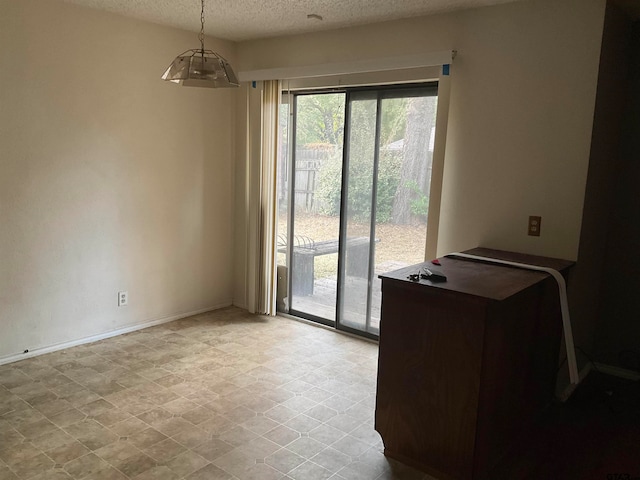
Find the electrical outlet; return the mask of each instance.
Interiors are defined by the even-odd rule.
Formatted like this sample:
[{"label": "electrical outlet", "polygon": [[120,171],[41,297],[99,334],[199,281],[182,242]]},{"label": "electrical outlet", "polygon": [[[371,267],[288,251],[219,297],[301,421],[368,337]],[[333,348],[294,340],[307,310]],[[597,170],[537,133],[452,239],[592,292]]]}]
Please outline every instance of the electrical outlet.
[{"label": "electrical outlet", "polygon": [[126,291],[121,291],[123,292],[118,292],[118,306],[127,306],[128,304],[128,292]]},{"label": "electrical outlet", "polygon": [[540,236],[541,230],[541,216],[529,216],[528,227],[528,235],[531,236]]}]

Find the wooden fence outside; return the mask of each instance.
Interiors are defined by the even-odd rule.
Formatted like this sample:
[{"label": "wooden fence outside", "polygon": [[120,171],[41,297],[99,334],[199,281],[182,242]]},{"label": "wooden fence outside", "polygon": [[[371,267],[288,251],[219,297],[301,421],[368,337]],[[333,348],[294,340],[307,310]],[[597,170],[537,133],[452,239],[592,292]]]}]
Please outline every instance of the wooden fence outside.
[{"label": "wooden fence outside", "polygon": [[322,209],[322,202],[317,193],[320,183],[319,175],[324,162],[328,159],[333,149],[301,148],[296,150],[295,181],[295,188],[294,197],[296,210],[314,214],[319,213]]}]

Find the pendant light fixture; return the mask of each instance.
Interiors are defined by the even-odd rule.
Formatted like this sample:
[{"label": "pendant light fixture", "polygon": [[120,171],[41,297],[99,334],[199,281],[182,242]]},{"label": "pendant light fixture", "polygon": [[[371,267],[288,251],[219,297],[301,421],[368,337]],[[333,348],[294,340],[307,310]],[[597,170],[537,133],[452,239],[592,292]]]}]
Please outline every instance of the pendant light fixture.
[{"label": "pendant light fixture", "polygon": [[217,88],[228,87],[238,87],[239,83],[231,65],[220,55],[210,50],[204,50],[204,0],[201,0],[201,29],[198,37],[202,48],[188,50],[178,56],[167,69],[162,76],[163,80],[170,81],[185,86]]}]

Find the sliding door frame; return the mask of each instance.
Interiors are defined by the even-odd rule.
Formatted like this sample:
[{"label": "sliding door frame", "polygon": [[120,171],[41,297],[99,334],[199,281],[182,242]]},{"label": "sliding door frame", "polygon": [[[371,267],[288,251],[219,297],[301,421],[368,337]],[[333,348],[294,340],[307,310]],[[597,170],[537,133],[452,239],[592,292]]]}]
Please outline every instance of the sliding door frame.
[{"label": "sliding door frame", "polygon": [[[287,250],[288,280],[288,295],[291,301],[294,264],[292,252],[294,236],[295,206],[295,180],[297,109],[299,95],[345,93],[345,113],[343,139],[339,240],[338,249],[337,282],[335,321],[295,309],[295,305],[290,305],[288,309],[290,315],[313,321],[349,333],[375,340],[379,339],[379,335],[370,331],[372,303],[372,291],[371,284],[375,271],[375,250],[376,212],[378,189],[378,179],[382,110],[382,100],[390,98],[399,98],[408,96],[438,96],[438,107],[436,119],[436,145],[440,126],[438,119],[443,118],[446,122],[448,110],[448,90],[446,101],[447,110],[442,118],[440,111],[440,79],[421,82],[387,85],[355,86],[347,87],[291,90],[287,92],[291,97],[289,104],[291,118],[290,142],[291,146],[289,172],[288,226],[287,243],[290,247]],[[346,244],[343,240],[347,234],[347,221],[350,137],[351,125],[351,104],[353,96],[364,92],[371,92],[376,97],[376,118],[375,137],[369,247],[368,281],[365,330],[354,328],[342,323],[341,317],[344,301],[344,282],[346,274]],[[435,169],[436,157],[434,148],[432,176]],[[436,181],[441,187],[437,189],[439,197],[442,183],[441,178]],[[428,240],[425,246],[425,255],[430,251]],[[440,198],[437,199],[438,209],[436,223],[439,219],[439,210]],[[429,236],[429,230],[427,225],[427,241]],[[424,92],[436,92],[430,95]],[[431,207],[428,216],[431,217]]]},{"label": "sliding door frame", "polygon": [[[295,226],[295,171],[297,139],[297,119],[298,115],[297,108],[299,95],[344,93],[346,99],[346,89],[340,89],[330,88],[328,89],[300,90],[289,93],[292,99],[290,102],[291,114],[292,118],[290,136],[291,151],[289,155],[290,160],[289,171],[288,218],[287,247],[287,262],[288,268],[287,289],[289,302],[292,302],[293,282],[294,255],[293,254]],[[335,321],[306,312],[300,311],[295,309],[295,304],[290,304],[288,310],[288,314],[297,317],[331,327],[337,327],[337,316]],[[340,268],[339,262],[340,254],[338,254],[338,283],[340,280],[339,274]],[[339,242],[339,250],[341,247],[341,242]],[[338,303],[336,298],[336,309]],[[344,171],[342,175],[344,178]]]}]

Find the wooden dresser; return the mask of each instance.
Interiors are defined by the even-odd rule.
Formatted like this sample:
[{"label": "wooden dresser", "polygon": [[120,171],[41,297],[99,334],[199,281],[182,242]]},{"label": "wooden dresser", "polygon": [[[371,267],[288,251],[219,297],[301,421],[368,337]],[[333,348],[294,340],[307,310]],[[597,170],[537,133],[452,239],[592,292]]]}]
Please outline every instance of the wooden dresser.
[{"label": "wooden dresser", "polygon": [[[382,275],[382,306],[375,425],[384,442],[386,455],[422,470],[440,479],[485,479],[508,447],[550,402],[554,392],[562,328],[557,282],[546,273],[481,262],[445,257],[439,267],[428,262]],[[574,262],[478,248],[464,253],[554,268],[565,275]],[[427,280],[411,281],[407,277],[424,267],[446,274],[447,283],[433,283]]]}]

